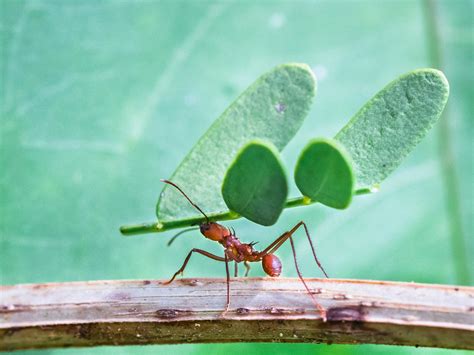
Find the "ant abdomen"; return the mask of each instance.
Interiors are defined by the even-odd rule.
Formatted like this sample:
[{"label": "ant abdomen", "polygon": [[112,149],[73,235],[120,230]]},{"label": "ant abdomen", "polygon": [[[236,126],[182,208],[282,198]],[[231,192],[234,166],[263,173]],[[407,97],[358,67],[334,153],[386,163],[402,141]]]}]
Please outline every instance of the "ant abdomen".
[{"label": "ant abdomen", "polygon": [[281,274],[282,266],[280,259],[275,255],[273,254],[268,254],[262,257],[262,267],[266,274],[272,277],[277,277]]}]

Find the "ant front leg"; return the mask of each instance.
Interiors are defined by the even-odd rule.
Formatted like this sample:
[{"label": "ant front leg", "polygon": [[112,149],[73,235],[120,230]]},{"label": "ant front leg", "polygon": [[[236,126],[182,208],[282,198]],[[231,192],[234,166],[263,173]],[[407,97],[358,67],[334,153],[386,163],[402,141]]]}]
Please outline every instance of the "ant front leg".
[{"label": "ant front leg", "polygon": [[292,236],[290,235],[289,240],[290,238],[290,244],[292,249],[295,265],[296,270],[299,277],[304,286],[311,298],[312,298],[313,302],[320,313],[324,323],[327,319],[327,314],[325,309],[318,303],[313,294],[310,290],[305,281],[299,269],[297,260],[296,255],[296,253]]},{"label": "ant front leg", "polygon": [[181,267],[173,276],[169,281],[162,283],[165,285],[167,285],[171,283],[176,277],[178,275],[183,273],[191,257],[193,252],[199,253],[211,259],[223,262],[227,262],[227,259],[218,256],[208,252],[204,250],[194,248],[190,251]]}]

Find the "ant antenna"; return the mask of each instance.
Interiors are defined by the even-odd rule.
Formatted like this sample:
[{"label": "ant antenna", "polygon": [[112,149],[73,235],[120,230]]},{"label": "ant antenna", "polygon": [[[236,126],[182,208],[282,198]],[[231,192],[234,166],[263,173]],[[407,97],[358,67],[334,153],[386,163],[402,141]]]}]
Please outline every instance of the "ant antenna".
[{"label": "ant antenna", "polygon": [[165,179],[161,179],[161,181],[168,184],[173,186],[180,191],[183,196],[189,201],[191,205],[197,209],[197,210],[203,214],[206,219],[206,223],[208,223],[210,222],[208,216],[202,211],[200,207],[195,204],[181,189],[180,187],[179,187],[174,183],[170,181]]},{"label": "ant antenna", "polygon": [[188,232],[192,231],[197,230],[200,228],[198,227],[192,227],[181,231],[176,234],[168,241],[167,245],[169,248],[176,238],[185,233]]}]

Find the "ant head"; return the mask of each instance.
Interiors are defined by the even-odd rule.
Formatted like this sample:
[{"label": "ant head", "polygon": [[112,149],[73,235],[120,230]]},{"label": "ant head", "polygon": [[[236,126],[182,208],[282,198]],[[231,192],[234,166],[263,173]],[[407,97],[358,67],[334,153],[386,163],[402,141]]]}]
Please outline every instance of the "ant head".
[{"label": "ant head", "polygon": [[224,238],[224,236],[228,235],[229,231],[223,226],[217,223],[213,222],[203,222],[205,223],[201,223],[199,228],[201,232],[205,237],[214,241],[222,241]]},{"label": "ant head", "polygon": [[211,227],[211,223],[213,222],[204,222],[199,225],[200,231],[203,235],[204,234],[208,231],[209,231]]},{"label": "ant head", "polygon": [[174,187],[187,199],[190,204],[194,207],[204,216],[206,221],[200,224],[199,227],[201,232],[205,237],[214,241],[222,241],[225,236],[229,235],[229,230],[223,226],[215,222],[211,222],[208,217],[199,206],[194,203],[179,186],[172,182],[168,180],[162,179],[161,181]]}]

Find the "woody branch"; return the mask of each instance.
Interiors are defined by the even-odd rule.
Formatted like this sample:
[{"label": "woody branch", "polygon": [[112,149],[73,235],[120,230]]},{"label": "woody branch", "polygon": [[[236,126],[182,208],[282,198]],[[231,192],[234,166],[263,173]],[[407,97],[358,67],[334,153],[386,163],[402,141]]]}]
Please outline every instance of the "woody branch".
[{"label": "woody branch", "polygon": [[474,349],[474,287],[467,287],[374,281],[326,279],[307,279],[308,286],[327,312],[327,322],[322,321],[319,313],[298,279],[286,278],[238,278],[231,281],[232,302],[228,313],[222,317],[226,295],[225,279],[184,279],[167,286],[155,280],[127,281],[102,281],[0,286],[0,350],[109,345],[234,342],[304,342],[389,344],[466,349]]}]

